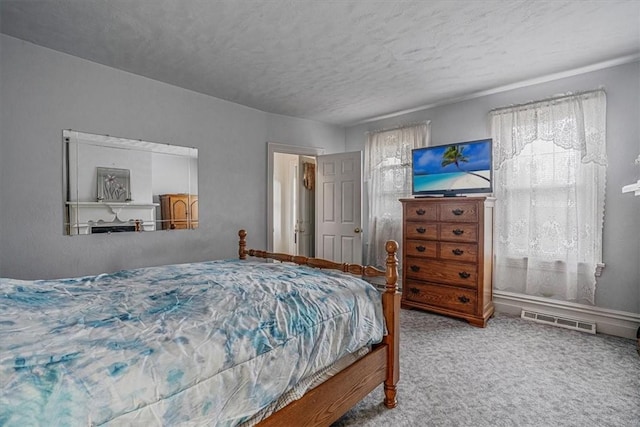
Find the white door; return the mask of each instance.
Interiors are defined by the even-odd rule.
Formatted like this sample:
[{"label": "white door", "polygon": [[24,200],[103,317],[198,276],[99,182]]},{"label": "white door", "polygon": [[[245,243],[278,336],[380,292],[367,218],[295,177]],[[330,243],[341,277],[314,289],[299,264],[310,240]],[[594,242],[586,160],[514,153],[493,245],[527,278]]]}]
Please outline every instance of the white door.
[{"label": "white door", "polygon": [[316,161],[314,157],[304,156],[299,156],[298,164],[297,193],[297,212],[295,228],[296,242],[296,255],[301,255],[309,257],[314,257],[314,243],[315,191],[315,174],[313,174]]},{"label": "white door", "polygon": [[356,263],[362,264],[362,231],[361,204],[362,182],[362,151],[318,156],[316,170],[316,257],[332,260],[336,262]]}]

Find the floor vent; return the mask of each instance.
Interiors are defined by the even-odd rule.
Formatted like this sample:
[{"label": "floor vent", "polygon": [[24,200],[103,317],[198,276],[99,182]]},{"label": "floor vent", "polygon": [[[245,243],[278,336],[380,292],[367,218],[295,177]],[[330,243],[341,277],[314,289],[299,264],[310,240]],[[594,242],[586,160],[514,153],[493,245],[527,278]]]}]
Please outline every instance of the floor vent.
[{"label": "floor vent", "polygon": [[548,314],[526,310],[521,310],[521,318],[524,319],[565,328],[595,334],[596,332],[596,323],[575,319],[566,318]]}]

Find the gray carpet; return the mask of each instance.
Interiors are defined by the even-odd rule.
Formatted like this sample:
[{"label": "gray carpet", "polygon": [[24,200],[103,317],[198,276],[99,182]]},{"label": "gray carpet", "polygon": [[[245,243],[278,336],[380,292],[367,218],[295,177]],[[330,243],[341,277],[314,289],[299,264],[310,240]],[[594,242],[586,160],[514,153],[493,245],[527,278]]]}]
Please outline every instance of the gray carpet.
[{"label": "gray carpet", "polygon": [[579,426],[640,426],[640,358],[636,350],[636,341],[605,335],[594,335],[526,321],[514,316],[499,314],[492,318],[485,329],[473,327],[462,321],[415,310],[403,310],[401,316],[401,378],[398,387],[398,408],[389,411],[382,405],[383,393],[381,385],[335,423],[333,427],[354,426]]}]

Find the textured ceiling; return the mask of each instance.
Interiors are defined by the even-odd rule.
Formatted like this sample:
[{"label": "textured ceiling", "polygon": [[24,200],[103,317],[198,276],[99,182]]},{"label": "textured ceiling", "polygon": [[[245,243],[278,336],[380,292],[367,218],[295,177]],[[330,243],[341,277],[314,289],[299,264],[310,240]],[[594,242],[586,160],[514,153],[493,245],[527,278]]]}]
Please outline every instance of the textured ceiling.
[{"label": "textured ceiling", "polygon": [[0,31],[8,35],[92,61],[269,112],[343,125],[348,125],[374,117],[433,104],[543,76],[640,53],[640,0],[622,1],[613,0],[437,1],[299,1],[121,0],[0,0]]}]

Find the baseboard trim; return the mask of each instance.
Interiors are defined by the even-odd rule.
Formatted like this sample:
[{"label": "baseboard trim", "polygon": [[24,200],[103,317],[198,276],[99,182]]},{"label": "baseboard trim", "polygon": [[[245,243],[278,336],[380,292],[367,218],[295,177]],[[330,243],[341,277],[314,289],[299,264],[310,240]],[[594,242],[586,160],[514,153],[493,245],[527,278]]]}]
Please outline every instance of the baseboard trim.
[{"label": "baseboard trim", "polygon": [[494,291],[493,300],[496,312],[508,313],[520,316],[522,309],[542,312],[559,316],[565,316],[596,323],[597,332],[636,340],[637,331],[640,326],[640,314],[614,310],[580,304],[560,301],[544,298],[502,291]]}]

